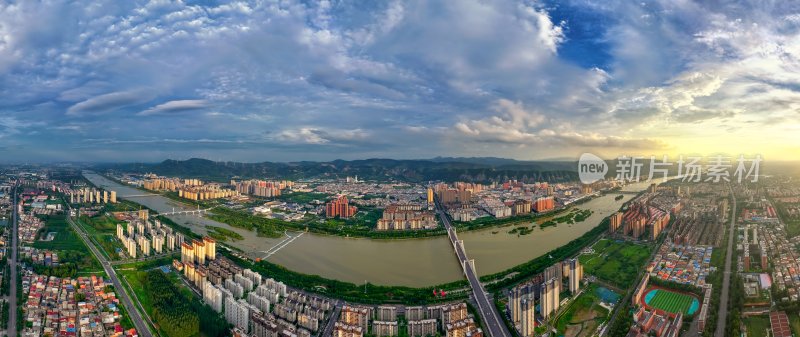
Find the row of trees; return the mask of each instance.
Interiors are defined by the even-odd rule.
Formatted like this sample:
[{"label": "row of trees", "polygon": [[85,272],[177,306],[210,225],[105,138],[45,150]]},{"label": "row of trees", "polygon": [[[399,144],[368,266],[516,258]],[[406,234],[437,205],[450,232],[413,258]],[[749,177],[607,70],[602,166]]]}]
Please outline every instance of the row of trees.
[{"label": "row of trees", "polygon": [[157,268],[148,272],[145,277],[145,287],[152,301],[153,311],[152,316],[161,329],[170,337],[185,337],[196,336],[199,332],[205,337],[230,337],[230,324],[217,312],[196,297],[177,291],[175,283]]},{"label": "row of trees", "polygon": [[10,305],[7,301],[4,301],[2,305],[2,313],[0,317],[0,328],[5,329],[7,329],[8,326]]},{"label": "row of trees", "polygon": [[731,277],[729,305],[728,321],[726,325],[726,336],[741,336],[742,317],[741,314],[744,307],[744,303],[745,297],[743,280],[738,273],[733,273]]},{"label": "row of trees", "polygon": [[633,325],[633,314],[631,306],[630,301],[622,301],[617,309],[619,313],[616,318],[617,319],[610,323],[612,324],[609,328],[609,336],[613,337],[617,337],[626,336]]},{"label": "row of trees", "polygon": [[11,273],[10,266],[7,261],[7,257],[4,257],[1,262],[4,267],[4,272],[2,276],[2,282],[0,282],[0,295],[4,296],[8,296],[10,292],[10,278],[11,280],[10,273]]},{"label": "row of trees", "polygon": [[199,332],[200,321],[198,315],[194,312],[189,304],[190,300],[175,290],[174,286],[163,272],[156,270],[152,270],[147,273],[145,279],[145,288],[152,300],[152,316],[161,329],[165,331],[168,336],[173,337],[189,337],[197,335]]},{"label": "row of trees", "polygon": [[192,298],[191,306],[197,316],[201,318],[199,327],[204,337],[231,337],[231,326],[219,313],[196,297]]},{"label": "row of trees", "polygon": [[442,289],[448,291],[447,297],[441,300],[452,300],[466,297],[468,292],[453,293],[452,290],[468,288],[467,280],[463,280],[431,287],[421,288],[415,288],[399,286],[388,286],[368,284],[357,285],[352,283],[329,279],[316,275],[309,275],[296,272],[264,260],[254,263],[231,256],[227,256],[244,268],[248,268],[283,282],[290,286],[312,292],[322,293],[328,296],[361,303],[370,304],[392,303],[417,304],[434,303],[437,299],[432,296],[433,289]]}]

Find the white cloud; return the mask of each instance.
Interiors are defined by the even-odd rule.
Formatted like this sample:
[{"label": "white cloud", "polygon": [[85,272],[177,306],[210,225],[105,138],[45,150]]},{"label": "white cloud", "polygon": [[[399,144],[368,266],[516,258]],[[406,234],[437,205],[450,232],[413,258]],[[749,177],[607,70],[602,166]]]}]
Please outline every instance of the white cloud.
[{"label": "white cloud", "polygon": [[309,144],[313,145],[332,144],[341,144],[354,141],[360,141],[366,139],[370,134],[362,129],[337,129],[314,127],[302,127],[294,129],[285,129],[268,138],[275,140],[291,144]]},{"label": "white cloud", "polygon": [[[489,150],[543,144],[536,150],[558,152],[571,147],[667,147],[689,128],[701,130],[742,130],[753,124],[773,132],[777,123],[795,125],[800,102],[800,20],[789,2],[738,2],[712,6],[699,2],[661,0],[652,2],[567,0],[559,10],[581,9],[597,17],[582,34],[605,49],[608,59],[591,66],[578,65],[574,58],[604,54],[565,48],[584,36],[575,33],[582,16],[562,20],[550,7],[536,1],[389,1],[365,5],[359,2],[233,1],[220,4],[189,4],[180,1],[124,2],[51,1],[44,3],[28,1],[0,6],[0,112],[19,121],[33,115],[47,121],[65,144],[78,139],[81,130],[100,134],[94,137],[129,139],[250,139],[307,148],[362,146],[371,142],[407,145],[397,150],[418,153],[435,150],[470,153],[478,144]],[[212,107],[213,111],[170,115],[182,122],[169,126],[152,125],[145,116]],[[43,132],[46,125],[11,128]]]},{"label": "white cloud", "polygon": [[155,97],[154,92],[144,89],[135,89],[126,91],[114,92],[90,98],[74,105],[67,109],[67,115],[76,116],[81,116],[99,114],[105,113],[135,105],[147,102]]},{"label": "white cloud", "polygon": [[202,109],[208,107],[209,103],[204,100],[175,100],[160,104],[143,111],[139,112],[138,115],[146,116],[149,115],[154,115],[164,113],[168,113]]}]

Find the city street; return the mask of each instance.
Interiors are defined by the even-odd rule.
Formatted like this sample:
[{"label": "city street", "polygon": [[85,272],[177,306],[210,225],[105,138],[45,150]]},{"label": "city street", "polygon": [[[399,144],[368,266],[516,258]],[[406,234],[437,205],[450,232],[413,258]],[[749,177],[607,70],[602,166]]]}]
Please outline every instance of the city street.
[{"label": "city street", "polygon": [[[10,268],[9,296],[8,295],[9,309],[9,323],[8,321],[6,336],[17,336],[17,318],[18,310],[17,306],[18,298],[17,290],[18,276],[17,268],[18,256],[18,202],[17,187],[16,183],[12,189],[13,198],[12,196],[12,224],[10,236],[11,240],[11,246],[10,257],[8,261]],[[4,277],[8,277],[9,275],[5,275]]]},{"label": "city street", "polygon": [[67,220],[70,225],[91,251],[101,264],[106,273],[113,283],[115,291],[122,302],[140,337],[153,337],[153,334],[144,320],[141,313],[137,309],[132,300],[120,281],[112,265],[90,240],[86,232],[79,226],[75,224],[71,216],[67,216]]},{"label": "city street", "polygon": [[732,254],[735,234],[736,212],[736,198],[732,188],[729,186],[731,190],[732,206],[729,233],[727,247],[724,273],[723,275],[722,288],[718,311],[717,326],[715,332],[715,337],[725,337],[728,309],[728,302],[730,287],[730,277],[732,261]]}]

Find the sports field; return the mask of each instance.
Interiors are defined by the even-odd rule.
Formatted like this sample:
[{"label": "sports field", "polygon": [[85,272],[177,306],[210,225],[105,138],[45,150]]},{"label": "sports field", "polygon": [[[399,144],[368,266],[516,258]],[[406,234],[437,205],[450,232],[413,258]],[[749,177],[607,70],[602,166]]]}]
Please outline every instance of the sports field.
[{"label": "sports field", "polygon": [[655,289],[648,292],[645,297],[645,303],[651,307],[675,314],[679,313],[688,314],[693,314],[698,309],[699,305],[697,299],[689,295],[684,294],[661,289]]}]

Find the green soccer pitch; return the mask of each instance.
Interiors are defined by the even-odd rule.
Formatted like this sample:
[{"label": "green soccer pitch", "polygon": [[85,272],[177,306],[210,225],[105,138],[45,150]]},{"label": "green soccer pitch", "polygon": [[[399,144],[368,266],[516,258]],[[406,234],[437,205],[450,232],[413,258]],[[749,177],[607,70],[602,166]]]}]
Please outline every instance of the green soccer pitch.
[{"label": "green soccer pitch", "polygon": [[686,314],[691,314],[697,309],[693,307],[693,302],[697,301],[693,296],[661,289],[655,289],[648,292],[645,303],[651,307],[675,314],[679,313]]}]

